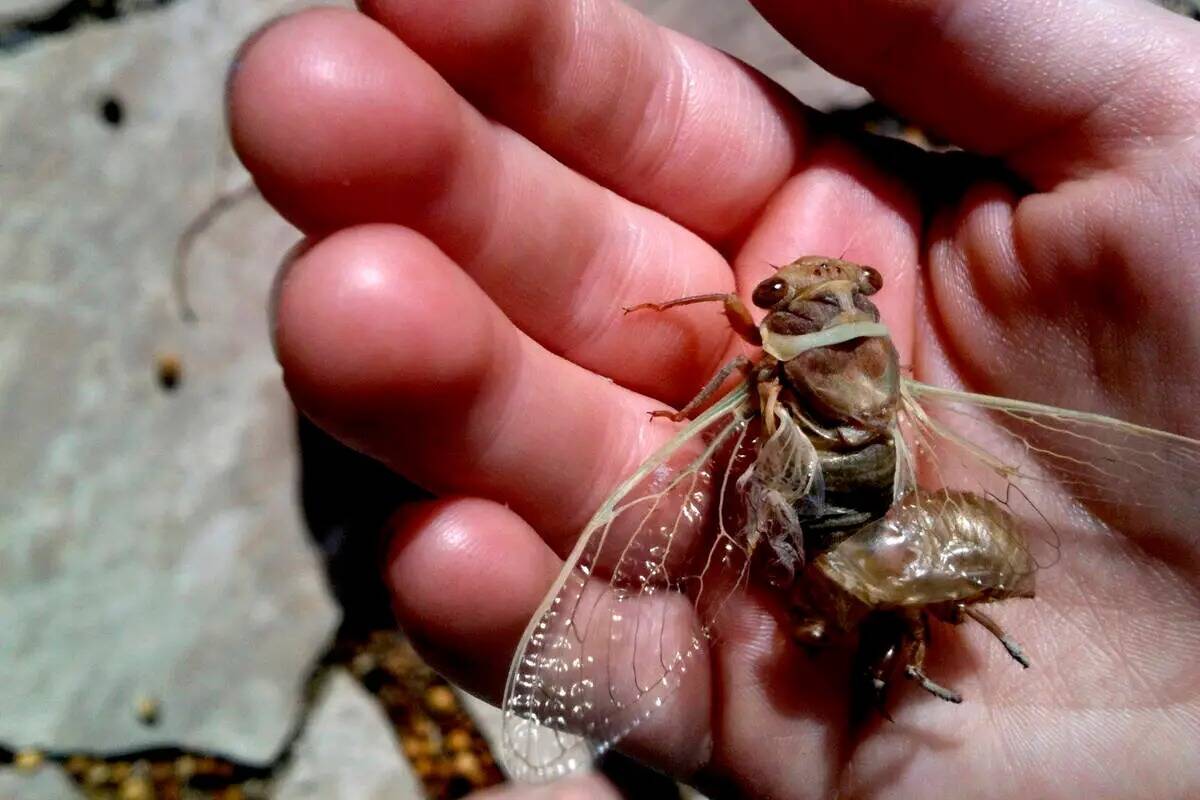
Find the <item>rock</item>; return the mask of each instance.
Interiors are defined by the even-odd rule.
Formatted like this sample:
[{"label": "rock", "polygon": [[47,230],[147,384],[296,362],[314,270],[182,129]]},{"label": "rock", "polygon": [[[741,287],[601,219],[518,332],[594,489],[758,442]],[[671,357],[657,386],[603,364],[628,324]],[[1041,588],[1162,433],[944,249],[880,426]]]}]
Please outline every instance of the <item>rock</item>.
[{"label": "rock", "polygon": [[[250,765],[273,761],[299,721],[303,683],[339,621],[318,560],[306,537],[297,504],[294,419],[268,344],[265,305],[274,266],[298,234],[255,199],[242,203],[197,242],[189,284],[199,323],[181,323],[173,295],[172,260],[177,237],[223,186],[241,182],[223,139],[222,89],[227,65],[241,39],[291,0],[179,2],[165,9],[38,40],[5,59],[0,91],[0,137],[4,142],[0,226],[0,430],[0,598],[0,745],[107,754],[163,746],[213,752]],[[164,363],[176,374],[173,391],[163,377]]]},{"label": "rock", "polygon": [[498,762],[500,762],[503,725],[503,716],[501,710],[484,700],[478,698],[465,691],[459,690],[458,694],[460,704],[466,711],[484,739]]},{"label": "rock", "polygon": [[1200,18],[1200,0],[1154,0],[1157,4],[1174,12],[1195,19]]},{"label": "rock", "polygon": [[26,771],[10,767],[0,768],[0,799],[9,800],[81,800],[84,796],[65,772],[55,764],[43,764],[36,770]]},{"label": "rock", "polygon": [[[0,626],[0,745],[113,754],[157,747],[193,748],[257,766],[274,761],[300,718],[303,681],[337,625],[337,611],[298,515],[293,420],[266,338],[265,301],[274,264],[298,235],[256,199],[239,203],[196,242],[188,284],[199,323],[180,322],[171,265],[177,237],[221,190],[244,182],[224,142],[221,95],[227,65],[241,39],[273,14],[299,7],[295,0],[183,1],[107,24],[83,24],[59,35],[28,41],[5,59],[0,84],[0,136],[5,143],[0,185],[5,211],[0,217],[0,427],[6,434],[0,457]],[[818,73],[748,9],[713,3],[701,15],[685,0],[643,1],[660,19],[732,49],[817,105],[808,80]],[[0,19],[39,15],[65,4],[33,0],[0,0]]]},{"label": "rock", "polygon": [[43,17],[53,12],[63,4],[63,0],[0,0],[0,24],[5,24],[32,18]]},{"label": "rock", "polygon": [[376,700],[346,671],[337,668],[327,677],[300,736],[293,748],[291,761],[280,775],[272,796],[279,800],[400,800],[424,797],[424,790],[402,753],[390,722]]},{"label": "rock", "polygon": [[660,23],[713,45],[750,64],[780,84],[807,105],[822,111],[857,107],[869,101],[870,97],[865,90],[828,73],[802,54],[767,23],[748,2],[717,2],[699,3],[695,0],[629,0],[630,4]]}]

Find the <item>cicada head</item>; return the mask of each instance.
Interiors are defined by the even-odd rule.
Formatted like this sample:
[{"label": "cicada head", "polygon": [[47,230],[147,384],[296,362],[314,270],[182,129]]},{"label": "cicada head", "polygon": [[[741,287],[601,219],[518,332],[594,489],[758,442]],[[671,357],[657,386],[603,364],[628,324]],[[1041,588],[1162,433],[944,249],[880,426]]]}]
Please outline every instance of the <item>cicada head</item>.
[{"label": "cicada head", "polygon": [[882,276],[874,268],[839,259],[814,256],[806,256],[779,268],[775,274],[759,283],[751,297],[755,305],[766,310],[783,310],[794,302],[831,297],[844,298],[847,310],[855,305],[855,297],[872,295],[882,287]]}]

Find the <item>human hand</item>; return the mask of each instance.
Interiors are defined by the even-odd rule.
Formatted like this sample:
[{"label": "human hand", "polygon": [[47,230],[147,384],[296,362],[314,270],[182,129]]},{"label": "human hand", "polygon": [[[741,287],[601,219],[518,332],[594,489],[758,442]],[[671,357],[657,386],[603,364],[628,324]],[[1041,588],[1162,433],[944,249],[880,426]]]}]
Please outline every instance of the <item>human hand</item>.
[{"label": "human hand", "polygon": [[[610,3],[371,1],[356,12],[315,10],[276,22],[248,44],[229,83],[230,120],[237,149],[267,199],[311,237],[281,279],[274,318],[277,351],[296,404],[322,426],[444,498],[400,512],[389,571],[401,624],[434,665],[473,691],[497,700],[514,646],[583,524],[610,489],[672,431],[645,411],[686,401],[736,347],[718,315],[706,308],[622,318],[621,305],[751,287],[776,264],[807,253],[838,255],[879,268],[886,282],[876,299],[903,358],[921,380],[1093,410],[1195,436],[1200,354],[1196,208],[1200,206],[1200,91],[1193,75],[1200,27],[1141,2],[1007,3],[966,0],[759,1],[760,10],[807,53],[956,145],[1000,159],[1030,186],[1020,191],[961,156],[932,156],[840,140],[743,65]],[[895,719],[852,734],[846,726],[845,672],[797,652],[768,612],[752,615],[729,646],[714,649],[706,716],[677,727],[642,756],[711,790],[766,796],[941,796],[961,785],[982,796],[1191,796],[1200,782],[1194,751],[1200,732],[1200,539],[1182,529],[1170,540],[1131,537],[1081,542],[1040,583],[1040,600],[996,610],[1034,660],[1034,671],[1017,671],[981,630],[939,637],[928,672],[950,676],[968,700],[959,707],[915,697],[896,698]]]}]

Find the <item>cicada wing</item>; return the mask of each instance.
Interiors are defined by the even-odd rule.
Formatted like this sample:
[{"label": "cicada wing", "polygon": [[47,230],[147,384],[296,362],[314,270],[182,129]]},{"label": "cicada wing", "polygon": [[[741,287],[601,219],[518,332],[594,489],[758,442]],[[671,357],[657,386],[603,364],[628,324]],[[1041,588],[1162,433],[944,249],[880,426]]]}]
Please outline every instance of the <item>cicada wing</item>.
[{"label": "cicada wing", "polygon": [[1036,565],[1043,566],[1057,559],[1060,544],[1098,531],[1157,536],[1187,530],[1200,516],[1200,441],[1104,416],[1016,400],[945,389],[905,380],[899,424],[905,454],[897,483],[897,498],[907,492],[929,499],[942,489],[959,490],[992,499],[1019,520]]},{"label": "cicada wing", "polygon": [[506,769],[514,779],[543,782],[585,766],[665,704],[698,658],[704,658],[724,603],[746,577],[749,549],[739,529],[745,511],[737,507],[737,474],[753,456],[753,407],[744,384],[691,423],[615,490],[590,521],[516,650],[505,691],[502,751]]}]

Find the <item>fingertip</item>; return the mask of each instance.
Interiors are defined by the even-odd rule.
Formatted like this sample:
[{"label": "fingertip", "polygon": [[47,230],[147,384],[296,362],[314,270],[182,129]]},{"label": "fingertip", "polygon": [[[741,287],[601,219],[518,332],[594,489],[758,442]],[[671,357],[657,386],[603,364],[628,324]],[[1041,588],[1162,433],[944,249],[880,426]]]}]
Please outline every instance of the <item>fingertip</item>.
[{"label": "fingertip", "polygon": [[435,245],[411,230],[391,225],[368,225],[342,230],[312,245],[288,265],[277,290],[275,332],[277,352],[289,390],[301,409],[345,440],[374,439],[382,420],[395,418],[405,403],[421,404],[433,398],[448,409],[457,397],[471,396],[490,373],[498,338],[494,314],[479,291]]},{"label": "fingertip", "polygon": [[264,21],[247,36],[236,49],[226,73],[224,85],[224,99],[227,127],[230,121],[231,99],[236,79],[241,71],[246,54],[255,47],[262,35],[274,27],[277,23],[291,15],[287,14],[278,14]]},{"label": "fingertip", "polygon": [[402,509],[392,520],[393,537],[387,560],[387,577],[397,621],[434,667],[475,693],[498,701],[513,650],[562,563],[536,533],[518,515],[501,504],[477,498],[451,498],[412,504]]},{"label": "fingertip", "polygon": [[449,162],[458,118],[457,100],[436,74],[383,27],[362,14],[345,9],[326,8],[309,10],[276,20],[256,33],[243,47],[228,78],[226,101],[231,140],[265,197],[301,229],[319,231],[379,217],[379,210],[404,201],[394,190],[396,185],[435,174]]}]

